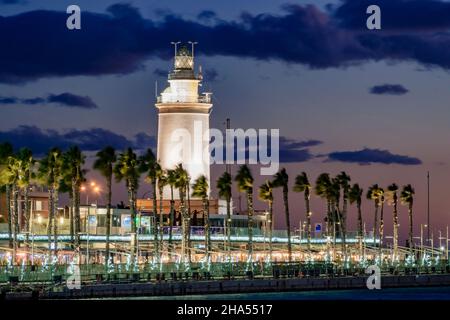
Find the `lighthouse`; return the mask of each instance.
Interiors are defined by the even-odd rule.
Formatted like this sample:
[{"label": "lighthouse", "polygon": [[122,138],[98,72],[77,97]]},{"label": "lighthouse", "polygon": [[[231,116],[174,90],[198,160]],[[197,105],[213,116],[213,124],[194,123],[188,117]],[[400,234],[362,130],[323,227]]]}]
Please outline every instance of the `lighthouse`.
[{"label": "lighthouse", "polygon": [[[206,176],[209,187],[210,169],[209,138],[209,121],[212,108],[211,93],[199,91],[202,80],[201,67],[199,72],[195,72],[194,63],[194,42],[189,50],[187,46],[178,46],[179,43],[173,43],[175,47],[173,70],[168,75],[168,85],[157,98],[156,107],[158,111],[158,127],[157,158],[162,168],[166,170],[174,169],[180,162],[188,173],[192,184],[195,179],[202,175]],[[164,188],[164,199],[170,198],[170,186]],[[174,197],[178,200],[179,196],[175,189]]]}]

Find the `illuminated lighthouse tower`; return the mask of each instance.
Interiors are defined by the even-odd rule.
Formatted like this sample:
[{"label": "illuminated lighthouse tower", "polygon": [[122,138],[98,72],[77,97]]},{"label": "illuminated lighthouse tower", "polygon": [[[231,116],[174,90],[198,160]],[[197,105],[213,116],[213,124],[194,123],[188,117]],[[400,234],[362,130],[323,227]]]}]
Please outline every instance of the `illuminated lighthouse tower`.
[{"label": "illuminated lighthouse tower", "polygon": [[[168,75],[169,86],[158,97],[155,105],[158,110],[158,134],[157,157],[163,169],[174,169],[180,162],[188,172],[192,182],[201,175],[205,175],[209,181],[210,173],[209,150],[209,118],[212,106],[210,93],[199,93],[199,88],[202,80],[201,69],[197,75],[194,70],[194,43],[191,51],[185,46],[177,47],[177,43],[174,43],[175,49],[174,69]],[[170,187],[165,187],[164,192],[164,199],[170,199]],[[179,199],[179,195],[175,191],[175,198]]]}]

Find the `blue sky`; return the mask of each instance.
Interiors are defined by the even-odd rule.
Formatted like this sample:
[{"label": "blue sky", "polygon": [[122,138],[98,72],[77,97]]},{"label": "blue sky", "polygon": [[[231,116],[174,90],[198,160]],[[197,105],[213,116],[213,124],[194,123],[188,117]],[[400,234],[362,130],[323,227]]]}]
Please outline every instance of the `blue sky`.
[{"label": "blue sky", "polygon": [[[83,139],[85,149],[93,151],[101,142],[110,141],[118,147],[152,145],[156,132],[157,116],[154,107],[154,83],[166,86],[160,70],[170,70],[172,49],[170,41],[199,40],[197,65],[201,64],[206,74],[204,88],[214,93],[214,108],[211,121],[212,127],[222,127],[226,118],[230,117],[234,128],[279,128],[282,136],[298,141],[313,139],[323,142],[299,151],[286,144],[290,156],[286,165],[292,178],[303,170],[308,172],[312,181],[321,172],[337,173],[343,169],[366,189],[372,182],[385,186],[393,182],[414,184],[417,194],[416,223],[424,222],[426,203],[425,191],[426,171],[430,170],[432,179],[432,211],[436,224],[445,225],[449,223],[446,195],[450,158],[447,146],[450,136],[449,82],[450,56],[450,2],[437,0],[329,1],[138,1],[24,1],[0,0],[0,35],[3,40],[0,56],[0,139],[10,139],[17,143],[27,143],[31,137],[40,137],[41,142],[32,146],[44,148],[54,142],[65,144]],[[65,30],[65,9],[70,4],[80,5],[82,12],[82,31]],[[382,9],[382,31],[369,31],[365,27],[367,4],[379,4]],[[292,194],[293,218],[296,222],[303,216],[303,203],[298,195]],[[316,222],[320,220],[324,204],[313,198]],[[364,203],[369,226],[372,215],[371,203]],[[122,186],[117,186],[116,201],[124,198]],[[406,212],[403,207],[401,227],[406,228]],[[224,169],[213,167],[213,178]],[[304,159],[305,150],[312,156]],[[257,184],[265,178],[257,177]],[[281,217],[277,224],[284,224]]]}]

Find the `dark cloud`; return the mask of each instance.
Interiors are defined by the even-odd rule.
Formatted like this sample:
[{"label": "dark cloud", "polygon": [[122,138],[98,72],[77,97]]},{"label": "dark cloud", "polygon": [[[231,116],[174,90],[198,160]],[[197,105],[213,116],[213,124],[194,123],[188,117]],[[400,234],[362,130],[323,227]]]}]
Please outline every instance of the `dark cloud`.
[{"label": "dark cloud", "polygon": [[0,105],[3,104],[3,105],[16,104],[18,101],[19,100],[15,97],[0,97]]},{"label": "dark cloud", "polygon": [[367,7],[374,4],[378,5],[381,10],[382,29],[386,30],[390,32],[395,31],[415,30],[416,31],[447,31],[450,26],[450,2],[434,0],[379,0],[375,1],[371,0],[341,0],[339,5],[334,6],[337,10],[333,11],[333,15],[339,22],[340,26],[351,29],[360,30],[366,26],[366,20],[368,16],[366,12]]},{"label": "dark cloud", "polygon": [[5,4],[5,5],[18,4],[23,4],[27,2],[24,0],[0,0],[0,5]]},{"label": "dark cloud", "polygon": [[61,94],[51,94],[45,98],[39,97],[23,99],[20,99],[16,97],[0,97],[0,104],[19,104],[32,105],[50,103],[54,103],[60,106],[73,108],[94,109],[98,107],[89,96],[81,96],[66,92]]},{"label": "dark cloud", "polygon": [[44,104],[47,100],[43,98],[39,97],[37,97],[35,98],[23,99],[22,98],[21,103],[31,105],[40,104]]},{"label": "dark cloud", "polygon": [[410,91],[403,86],[398,84],[384,84],[382,85],[378,85],[371,88],[370,87],[370,92],[371,94],[382,95],[403,95],[409,92]]},{"label": "dark cloud", "polygon": [[212,19],[216,17],[216,13],[214,11],[208,10],[203,10],[205,11],[201,11],[197,16],[198,19],[201,20],[207,20]]},{"label": "dark cloud", "polygon": [[[141,69],[146,59],[153,56],[168,59],[172,57],[172,48],[167,44],[175,39],[184,40],[195,40],[202,44],[197,53],[208,55],[218,55],[253,58],[260,60],[274,59],[320,69],[335,67],[343,67],[373,61],[409,61],[416,62],[427,68],[432,66],[450,70],[450,34],[446,26],[450,24],[449,3],[435,0],[381,0],[383,30],[374,32],[365,28],[367,0],[355,1],[345,0],[325,12],[314,5],[284,5],[282,14],[257,14],[243,13],[239,19],[227,21],[216,18],[208,22],[188,20],[169,12],[162,12],[156,20],[144,19],[137,9],[127,4],[117,4],[108,8],[107,13],[101,14],[83,11],[82,30],[71,31],[66,28],[67,13],[63,12],[40,10],[22,13],[14,16],[0,17],[0,37],[7,46],[3,46],[0,52],[0,83],[19,83],[46,77],[86,75],[124,74]],[[201,18],[213,17],[212,13],[202,12]],[[403,18],[397,21],[399,12]],[[357,15],[357,21],[351,20]],[[418,33],[417,29],[426,30]]]},{"label": "dark cloud", "polygon": [[0,131],[0,142],[9,142],[13,144],[16,149],[27,147],[32,149],[35,154],[39,155],[43,154],[53,147],[58,147],[62,149],[66,149],[72,145],[76,145],[85,151],[96,151],[108,145],[110,145],[120,150],[130,147],[137,149],[144,149],[155,146],[155,139],[143,133],[139,133],[132,139],[105,129],[100,128],[96,128],[85,130],[78,130],[74,129],[64,132],[59,132],[55,130],[46,130],[33,126],[20,126],[9,131]]},{"label": "dark cloud", "polygon": [[82,96],[76,95],[69,93],[65,92],[67,93],[58,94],[56,95],[52,94],[48,96],[47,101],[50,103],[57,103],[64,106],[71,107],[90,109],[94,109],[99,107],[92,101],[92,99],[88,96]]},{"label": "dark cloud", "polygon": [[330,153],[326,161],[336,161],[354,163],[358,163],[362,165],[375,163],[388,164],[414,165],[418,165],[422,163],[420,159],[413,157],[402,155],[393,154],[387,150],[373,149],[366,148],[361,150],[355,151],[338,151]]},{"label": "dark cloud", "polygon": [[288,138],[281,136],[280,139],[280,162],[285,163],[300,162],[304,162],[309,160],[314,157],[310,152],[308,148],[316,146],[321,144],[324,142],[317,140],[299,140]]}]

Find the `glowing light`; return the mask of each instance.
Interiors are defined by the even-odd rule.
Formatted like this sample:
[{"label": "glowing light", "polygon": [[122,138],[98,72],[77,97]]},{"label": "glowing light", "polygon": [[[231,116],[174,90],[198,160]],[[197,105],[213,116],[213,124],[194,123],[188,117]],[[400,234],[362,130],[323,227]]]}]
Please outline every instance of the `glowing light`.
[{"label": "glowing light", "polygon": [[39,215],[38,214],[37,220],[39,224],[42,223],[42,217]]}]

